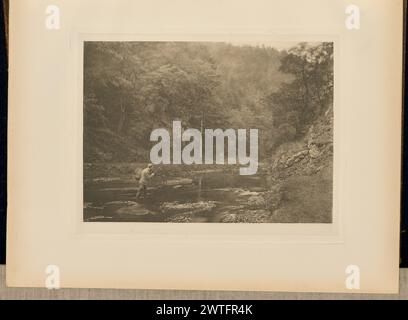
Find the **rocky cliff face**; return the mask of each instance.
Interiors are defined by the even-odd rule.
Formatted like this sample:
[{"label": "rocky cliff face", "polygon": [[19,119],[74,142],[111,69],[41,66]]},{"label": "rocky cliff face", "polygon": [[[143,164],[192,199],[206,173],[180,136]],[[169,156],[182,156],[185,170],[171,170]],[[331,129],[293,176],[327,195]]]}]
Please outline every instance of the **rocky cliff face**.
[{"label": "rocky cliff face", "polygon": [[272,222],[323,223],[330,223],[332,219],[332,194],[333,172],[333,110],[331,106],[310,128],[308,132],[302,140],[281,145],[273,155],[270,170],[270,191],[267,196],[268,209],[272,212],[271,218]]}]

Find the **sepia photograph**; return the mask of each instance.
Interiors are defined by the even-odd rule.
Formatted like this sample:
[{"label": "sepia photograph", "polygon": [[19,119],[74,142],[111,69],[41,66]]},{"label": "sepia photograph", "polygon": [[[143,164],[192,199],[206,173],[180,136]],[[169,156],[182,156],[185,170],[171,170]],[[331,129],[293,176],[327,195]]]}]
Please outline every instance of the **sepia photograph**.
[{"label": "sepia photograph", "polygon": [[334,42],[246,42],[84,41],[83,90],[83,221],[89,222],[234,223],[332,223],[333,191],[333,66]]},{"label": "sepia photograph", "polygon": [[[403,136],[403,44],[405,1],[357,0],[352,4],[339,0],[235,0],[177,1],[155,0],[76,0],[37,3],[33,1],[10,1],[7,77],[7,266],[0,269],[0,297],[114,299],[182,299],[238,300],[293,299],[406,298],[407,273],[399,269],[404,266],[403,245],[404,177]],[[149,315],[180,315],[185,317],[206,314],[234,315],[234,304],[204,303],[201,309],[188,304],[150,303]],[[259,312],[243,302],[241,315]]]}]

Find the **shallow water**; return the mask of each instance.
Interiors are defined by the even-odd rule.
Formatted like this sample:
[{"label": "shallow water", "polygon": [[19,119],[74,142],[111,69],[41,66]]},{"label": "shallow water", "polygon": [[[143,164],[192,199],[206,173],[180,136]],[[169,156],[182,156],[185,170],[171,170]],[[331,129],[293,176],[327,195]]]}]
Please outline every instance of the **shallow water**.
[{"label": "shallow water", "polygon": [[110,181],[100,181],[85,185],[84,200],[84,221],[91,222],[101,221],[116,222],[220,222],[221,217],[230,213],[235,213],[239,210],[245,209],[248,199],[258,195],[266,190],[266,180],[264,176],[257,175],[253,176],[241,176],[237,174],[216,172],[200,174],[189,179],[184,178],[167,180],[149,187],[146,196],[139,200],[135,200],[138,187],[136,181],[129,181],[117,179]]}]

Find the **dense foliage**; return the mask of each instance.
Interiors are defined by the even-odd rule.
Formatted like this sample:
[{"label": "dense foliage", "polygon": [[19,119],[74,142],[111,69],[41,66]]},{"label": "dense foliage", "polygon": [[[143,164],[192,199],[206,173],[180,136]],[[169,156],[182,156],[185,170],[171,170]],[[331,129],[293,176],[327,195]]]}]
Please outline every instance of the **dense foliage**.
[{"label": "dense foliage", "polygon": [[300,44],[287,51],[279,51],[271,47],[234,45],[225,43],[161,42],[86,42],[84,50],[84,157],[86,162],[114,161],[148,161],[149,151],[152,145],[149,141],[151,130],[162,127],[171,128],[173,120],[181,120],[184,126],[195,128],[258,128],[260,132],[260,158],[270,156],[272,150],[284,142],[300,138],[332,101],[333,93],[333,48],[331,42],[317,45]]}]

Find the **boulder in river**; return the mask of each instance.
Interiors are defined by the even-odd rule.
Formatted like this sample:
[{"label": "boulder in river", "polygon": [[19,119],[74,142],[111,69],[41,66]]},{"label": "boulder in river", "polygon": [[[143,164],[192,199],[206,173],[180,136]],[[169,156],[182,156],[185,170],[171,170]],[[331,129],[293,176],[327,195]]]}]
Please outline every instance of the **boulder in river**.
[{"label": "boulder in river", "polygon": [[102,206],[98,206],[90,202],[85,202],[83,208],[86,210],[91,210],[95,211],[102,210],[105,208]]},{"label": "boulder in river", "polygon": [[193,218],[193,214],[191,213],[180,213],[182,214],[178,214],[168,217],[166,220],[166,222],[177,223],[185,223],[192,222]]},{"label": "boulder in river", "polygon": [[214,201],[199,201],[201,202],[190,203],[170,202],[166,202],[161,205],[161,211],[167,213],[192,213],[192,214],[208,212],[212,211],[216,206],[216,202]]},{"label": "boulder in river", "polygon": [[263,196],[261,195],[251,195],[247,200],[247,204],[250,208],[255,209],[259,209],[266,208],[266,202]]},{"label": "boulder in river", "polygon": [[122,206],[121,206],[113,212],[116,214],[118,214],[135,215],[140,216],[151,214],[152,214],[152,212],[144,207],[144,206],[136,202],[129,201],[125,201]]},{"label": "boulder in river", "polygon": [[237,189],[236,191],[235,189],[235,193],[239,196],[255,196],[259,195],[259,192],[248,190],[241,189]]},{"label": "boulder in river", "polygon": [[221,221],[221,222],[226,223],[265,223],[269,222],[271,214],[268,210],[244,210],[237,213],[226,213],[222,216]]}]

